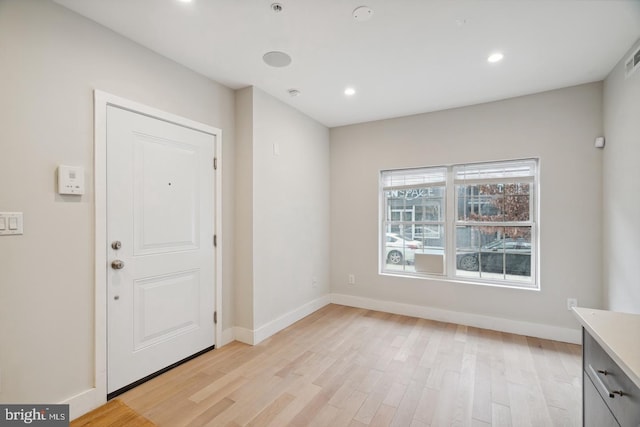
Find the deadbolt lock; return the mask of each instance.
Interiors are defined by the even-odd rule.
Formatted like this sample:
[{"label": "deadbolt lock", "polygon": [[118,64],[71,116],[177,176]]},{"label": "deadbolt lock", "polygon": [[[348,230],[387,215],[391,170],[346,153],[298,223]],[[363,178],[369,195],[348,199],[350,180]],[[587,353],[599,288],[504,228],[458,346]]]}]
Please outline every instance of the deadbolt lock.
[{"label": "deadbolt lock", "polygon": [[111,245],[112,249],[117,250],[118,250],[122,247],[122,243],[119,241],[113,241]]}]

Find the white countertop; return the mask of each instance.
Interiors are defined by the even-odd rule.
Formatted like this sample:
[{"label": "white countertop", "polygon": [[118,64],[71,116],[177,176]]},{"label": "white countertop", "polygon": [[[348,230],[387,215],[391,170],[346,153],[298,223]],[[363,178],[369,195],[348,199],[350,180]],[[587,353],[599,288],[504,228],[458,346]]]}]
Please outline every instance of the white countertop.
[{"label": "white countertop", "polygon": [[640,388],[640,314],[621,313],[603,310],[575,307],[574,313],[584,328],[601,346],[639,388]]}]

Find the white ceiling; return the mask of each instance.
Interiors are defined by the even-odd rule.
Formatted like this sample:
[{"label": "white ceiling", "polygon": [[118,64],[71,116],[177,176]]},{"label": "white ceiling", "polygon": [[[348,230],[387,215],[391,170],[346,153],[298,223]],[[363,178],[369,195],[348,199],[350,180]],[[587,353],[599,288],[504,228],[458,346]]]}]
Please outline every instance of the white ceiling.
[{"label": "white ceiling", "polygon": [[[193,0],[190,4],[172,0],[54,0],[59,3],[149,48],[225,85],[235,89],[253,85],[296,108],[329,127],[438,110],[496,100],[604,79],[618,61],[640,36],[640,0],[276,0],[284,7],[282,12],[274,13],[270,6],[275,0]],[[294,59],[287,68],[271,68],[262,61],[263,54],[275,50],[285,51]],[[375,11],[370,21],[358,22],[352,16],[353,9],[364,4]],[[486,59],[493,51],[502,51],[506,57],[499,64],[489,64]],[[343,92],[348,85],[356,88],[357,94],[347,98]],[[302,92],[296,98],[287,93],[292,87]]]}]

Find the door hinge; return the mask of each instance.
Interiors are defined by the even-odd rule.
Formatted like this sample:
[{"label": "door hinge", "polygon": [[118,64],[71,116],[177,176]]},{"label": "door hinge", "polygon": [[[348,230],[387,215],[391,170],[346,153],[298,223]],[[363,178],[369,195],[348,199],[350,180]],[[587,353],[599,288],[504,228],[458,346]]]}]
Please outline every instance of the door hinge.
[{"label": "door hinge", "polygon": [[217,158],[214,157],[213,162],[214,171],[215,170],[217,170]]},{"label": "door hinge", "polygon": [[213,319],[214,324],[217,324],[217,311],[215,311],[214,310]]},{"label": "door hinge", "polygon": [[217,235],[214,234],[213,239],[213,243],[214,247],[217,247]]}]

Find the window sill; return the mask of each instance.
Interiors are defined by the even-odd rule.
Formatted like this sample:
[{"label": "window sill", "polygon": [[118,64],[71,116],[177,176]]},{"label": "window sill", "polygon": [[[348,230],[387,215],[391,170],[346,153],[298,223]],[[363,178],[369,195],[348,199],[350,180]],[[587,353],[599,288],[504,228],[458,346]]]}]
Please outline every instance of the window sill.
[{"label": "window sill", "polygon": [[436,281],[459,284],[482,286],[513,289],[529,291],[540,291],[540,287],[539,284],[535,283],[524,285],[517,282],[494,282],[483,280],[474,280],[470,278],[459,278],[461,277],[452,278],[444,275],[440,276],[435,275],[413,274],[410,272],[398,272],[380,271],[379,275],[383,276],[425,280]]}]

